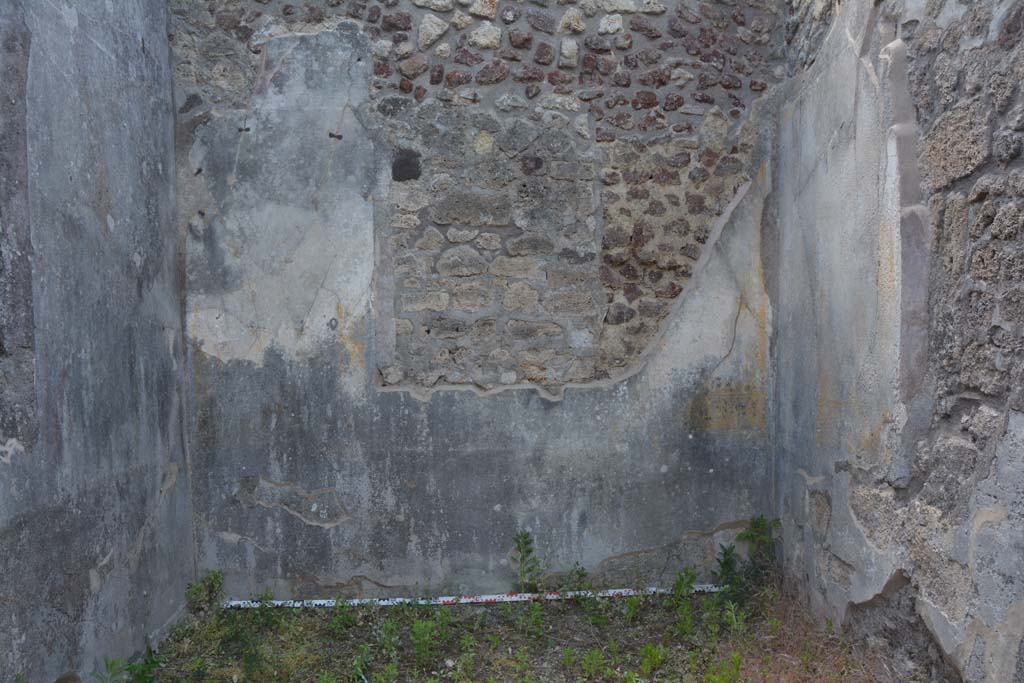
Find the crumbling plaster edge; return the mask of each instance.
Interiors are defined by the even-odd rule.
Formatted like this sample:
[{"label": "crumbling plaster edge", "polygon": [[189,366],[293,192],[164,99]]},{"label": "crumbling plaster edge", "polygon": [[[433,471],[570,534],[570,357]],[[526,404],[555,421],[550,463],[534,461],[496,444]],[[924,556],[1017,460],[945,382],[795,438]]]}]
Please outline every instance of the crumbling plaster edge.
[{"label": "crumbling plaster edge", "polygon": [[718,241],[733,216],[734,211],[745,198],[755,184],[755,180],[749,180],[741,186],[714,225],[705,246],[694,268],[694,274],[690,281],[690,285],[673,303],[671,310],[660,323],[658,332],[636,360],[621,373],[589,382],[572,382],[561,385],[558,393],[549,391],[541,385],[523,382],[487,389],[472,385],[441,384],[430,387],[386,386],[380,382],[379,373],[368,372],[370,385],[379,393],[404,393],[424,402],[429,402],[434,393],[456,391],[469,392],[480,397],[493,396],[507,391],[534,390],[546,401],[561,402],[567,390],[586,390],[611,388],[640,374],[644,371],[655,354],[660,353],[661,343],[673,326],[684,316],[683,310],[702,282],[704,273],[713,257],[720,254]]},{"label": "crumbling plaster edge", "polygon": [[[850,5],[840,6],[822,48],[827,49],[832,35],[842,22],[850,49],[855,52],[881,98],[886,137],[884,207],[897,232],[893,247],[898,271],[895,283],[899,331],[896,372],[891,382],[897,416],[889,444],[893,457],[884,478],[895,481],[908,467],[917,443],[928,432],[933,406],[933,379],[928,368],[929,276],[933,239],[930,211],[925,204],[918,165],[917,144],[921,133],[909,89],[906,44],[900,36],[897,22],[886,24],[877,58],[880,68],[877,73],[869,53],[872,34],[882,28],[879,7],[875,5],[867,13],[860,36],[853,36],[841,15]],[[973,648],[974,637],[986,628],[975,619],[963,625],[954,622],[916,586],[913,564],[898,541],[886,547],[875,546],[849,504],[849,493],[856,484],[847,471],[811,478],[805,471],[797,470],[803,476],[804,506],[811,490],[831,493],[834,514],[826,539],[816,541],[808,531],[801,541],[811,547],[831,548],[838,511],[847,520],[847,532],[860,536],[859,545],[867,551],[848,589],[829,582],[825,586],[824,607],[838,624],[844,623],[851,607],[869,603],[890,592],[894,580],[902,574],[915,590],[915,610],[947,660],[962,673]],[[796,98],[825,76],[825,69],[812,69],[792,80]],[[986,667],[991,673],[998,663],[987,660]],[[913,15],[915,8],[908,8],[907,15]]]}]

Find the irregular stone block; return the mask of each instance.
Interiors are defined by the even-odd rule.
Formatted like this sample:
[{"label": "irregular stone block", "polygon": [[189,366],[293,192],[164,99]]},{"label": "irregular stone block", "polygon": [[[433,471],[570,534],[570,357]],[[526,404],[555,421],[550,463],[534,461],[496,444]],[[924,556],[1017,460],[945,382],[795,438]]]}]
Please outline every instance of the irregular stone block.
[{"label": "irregular stone block", "polygon": [[499,226],[508,225],[511,219],[511,203],[508,196],[499,193],[456,191],[441,197],[430,209],[431,217],[434,222],[442,225],[461,224],[475,226]]},{"label": "irregular stone block", "polygon": [[532,9],[526,10],[526,19],[531,28],[535,30],[550,34],[554,34],[557,29],[557,23],[554,17],[545,13]]},{"label": "irregular stone block", "polygon": [[475,0],[469,7],[468,12],[472,15],[489,19],[494,19],[497,12],[498,0]]},{"label": "irregular stone block", "polygon": [[591,292],[567,290],[563,291],[548,292],[543,298],[543,306],[548,312],[558,314],[591,314],[596,309]]},{"label": "irregular stone block", "polygon": [[453,0],[412,0],[412,4],[417,7],[424,8],[440,12],[446,12],[451,11],[454,7]]},{"label": "irregular stone block", "polygon": [[473,247],[466,245],[461,245],[445,251],[438,259],[436,268],[441,275],[456,277],[466,277],[484,273],[487,269],[487,261]]},{"label": "irregular stone block", "polygon": [[509,68],[507,64],[500,60],[495,60],[478,70],[475,81],[481,85],[491,85],[499,83],[505,80],[508,76],[509,72]]},{"label": "irregular stone block", "polygon": [[429,228],[425,233],[423,237],[418,240],[415,245],[417,249],[428,251],[438,250],[446,243],[444,237],[439,231],[434,228]]},{"label": "irregular stone block", "polygon": [[527,279],[539,279],[542,272],[542,264],[538,259],[531,257],[515,257],[499,256],[490,263],[488,271],[497,276]]},{"label": "irregular stone block", "polygon": [[578,43],[575,39],[568,38],[561,40],[560,47],[558,66],[562,68],[572,69],[578,67],[579,57],[579,47]]},{"label": "irregular stone block", "polygon": [[539,294],[537,290],[524,282],[517,282],[509,285],[503,299],[502,303],[505,308],[512,311],[529,312],[535,311],[539,302]]},{"label": "irregular stone block", "polygon": [[600,21],[598,28],[598,33],[602,35],[620,33],[623,29],[623,20],[621,15],[617,14],[612,14],[604,16]]},{"label": "irregular stone block", "polygon": [[637,311],[627,305],[620,302],[614,302],[609,307],[604,321],[611,325],[620,325],[630,321],[637,316]]},{"label": "irregular stone block", "polygon": [[447,309],[449,301],[449,294],[442,292],[406,292],[401,295],[401,310],[407,312],[430,311],[443,311]]},{"label": "irregular stone block", "polygon": [[418,46],[420,50],[425,50],[438,41],[441,37],[449,28],[449,24],[443,20],[432,14],[427,14],[422,18],[418,31]]},{"label": "irregular stone block", "polygon": [[468,43],[472,46],[481,49],[498,49],[500,45],[502,32],[500,28],[494,25],[489,21],[483,21],[481,25],[471,32],[468,37]]},{"label": "irregular stone block", "polygon": [[470,311],[477,311],[489,307],[493,301],[494,295],[492,286],[484,281],[476,279],[455,284],[452,290],[452,303],[454,308]]},{"label": "irregular stone block", "polygon": [[507,248],[508,253],[513,256],[522,256],[537,255],[551,253],[554,249],[554,243],[547,237],[543,235],[533,234],[527,234],[508,241]]},{"label": "irregular stone block", "polygon": [[960,178],[967,176],[982,165],[989,158],[991,141],[991,113],[979,97],[957,105],[951,110],[938,117],[924,138],[920,166],[925,179],[932,189],[939,189]]},{"label": "irregular stone block", "polygon": [[562,327],[552,322],[540,321],[514,320],[509,320],[506,325],[506,329],[509,335],[514,339],[522,341],[535,339],[543,337],[548,337],[561,336],[563,333]]},{"label": "irregular stone block", "polygon": [[558,29],[558,33],[583,33],[586,29],[586,23],[583,13],[577,8],[570,8],[564,13],[559,22]]}]

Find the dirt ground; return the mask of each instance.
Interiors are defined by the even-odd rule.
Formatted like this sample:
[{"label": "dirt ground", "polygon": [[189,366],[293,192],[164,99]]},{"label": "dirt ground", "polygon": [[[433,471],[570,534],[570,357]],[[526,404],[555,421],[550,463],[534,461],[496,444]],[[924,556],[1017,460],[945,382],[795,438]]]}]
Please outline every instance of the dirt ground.
[{"label": "dirt ground", "polygon": [[884,663],[811,621],[805,612],[771,586],[746,600],[743,608],[719,596],[680,594],[624,598],[446,607],[347,607],[305,609],[262,607],[238,611],[209,607],[177,628],[151,661],[156,681],[201,683],[276,682],[329,683],[456,682],[534,683],[575,681],[770,682],[871,682],[892,680]]}]

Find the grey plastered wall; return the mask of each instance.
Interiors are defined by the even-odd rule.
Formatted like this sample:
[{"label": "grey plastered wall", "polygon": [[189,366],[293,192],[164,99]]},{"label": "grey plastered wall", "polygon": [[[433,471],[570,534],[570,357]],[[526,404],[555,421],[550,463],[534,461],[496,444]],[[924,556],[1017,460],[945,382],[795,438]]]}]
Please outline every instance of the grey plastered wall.
[{"label": "grey plastered wall", "polygon": [[862,559],[871,550],[851,519],[845,495],[852,467],[878,467],[897,432],[900,313],[899,212],[896,170],[887,152],[889,73],[876,73],[878,46],[874,11],[864,3],[854,3],[839,13],[812,67],[787,85],[792,94],[780,113],[775,225],[766,238],[772,242],[775,279],[772,296],[777,318],[773,347],[776,374],[778,485],[777,513],[784,525],[787,571],[807,586],[818,612],[827,607],[841,617],[844,601],[870,598],[892,570],[884,561],[865,577]]},{"label": "grey plastered wall", "polygon": [[776,276],[770,288],[776,319],[773,356],[776,375],[777,513],[783,522],[785,568],[792,585],[821,613],[889,652],[897,679],[1008,681],[1024,677],[1021,567],[1020,317],[1013,303],[1019,299],[1022,177],[1020,161],[1022,118],[1020,83],[1024,6],[1021,2],[960,3],[842,3],[812,66],[788,85],[792,92],[780,114],[774,220],[768,238]]},{"label": "grey plastered wall", "polygon": [[0,676],[0,681],[52,681],[68,671],[87,679],[104,656],[128,657],[143,650],[146,636],[159,634],[180,612],[185,583],[193,574],[191,523],[183,434],[180,248],[174,224],[174,167],[166,8],[162,0],[24,2],[9,0],[0,5],[3,122],[0,131],[3,271],[2,332],[3,405],[0,409]]},{"label": "grey plastered wall", "polygon": [[[708,571],[717,546],[754,514],[770,512],[772,466],[768,426],[768,340],[772,324],[760,268],[759,233],[765,192],[771,181],[767,147],[758,147],[759,172],[716,230],[698,274],[642,371],[620,381],[569,387],[561,401],[548,400],[529,388],[482,394],[469,390],[438,390],[421,400],[403,391],[380,391],[375,381],[374,223],[388,219],[377,199],[387,196],[392,152],[365,126],[369,43],[356,27],[345,23],[309,34],[272,36],[262,46],[274,66],[273,85],[253,88],[241,108],[217,107],[201,121],[178,125],[182,217],[202,211],[206,220],[189,226],[189,320],[196,395],[194,490],[201,566],[226,570],[229,594],[242,597],[268,587],[278,595],[399,594],[508,589],[515,571],[507,564],[514,533],[530,528],[550,569],[565,570],[578,561],[605,583],[662,582],[687,563]],[[757,118],[749,139],[767,142],[770,126]],[[236,344],[237,338],[274,338],[265,349]],[[256,336],[238,325],[262,326]]]}]

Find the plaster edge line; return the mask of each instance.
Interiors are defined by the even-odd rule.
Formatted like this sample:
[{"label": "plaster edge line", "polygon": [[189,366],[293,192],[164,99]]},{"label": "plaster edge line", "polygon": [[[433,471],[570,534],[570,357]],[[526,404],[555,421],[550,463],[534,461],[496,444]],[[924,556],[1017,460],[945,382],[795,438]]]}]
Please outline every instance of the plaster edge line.
[{"label": "plaster edge line", "polygon": [[[290,600],[230,600],[222,603],[222,607],[229,609],[249,609],[263,606],[293,608],[332,608],[342,604],[353,606],[371,605],[376,606],[397,606],[406,604],[424,606],[441,606],[467,604],[489,604],[519,602],[557,601],[591,597],[600,598],[616,598],[643,595],[671,594],[671,589],[652,586],[645,588],[624,588],[595,591],[576,591],[533,593],[517,593],[447,596],[431,598],[411,598],[405,597],[387,598],[326,599]],[[717,584],[695,584],[691,593],[718,593],[724,588]]]},{"label": "plaster edge line", "polygon": [[422,402],[429,402],[434,393],[459,391],[470,392],[479,397],[493,396],[504,392],[524,389],[536,391],[543,399],[560,403],[569,389],[590,389],[611,388],[634,377],[646,369],[653,355],[659,351],[660,344],[667,334],[669,328],[681,315],[681,311],[700,283],[701,277],[713,256],[718,253],[719,240],[725,227],[731,220],[736,209],[755,184],[755,180],[751,179],[742,184],[721,215],[717,219],[694,267],[694,273],[687,288],[675,301],[671,310],[661,322],[657,333],[648,343],[632,367],[622,373],[589,382],[561,384],[561,392],[552,393],[539,384],[521,383],[487,389],[472,385],[443,385],[421,388],[402,386],[383,386],[371,380],[370,384],[380,393],[404,393]]}]

